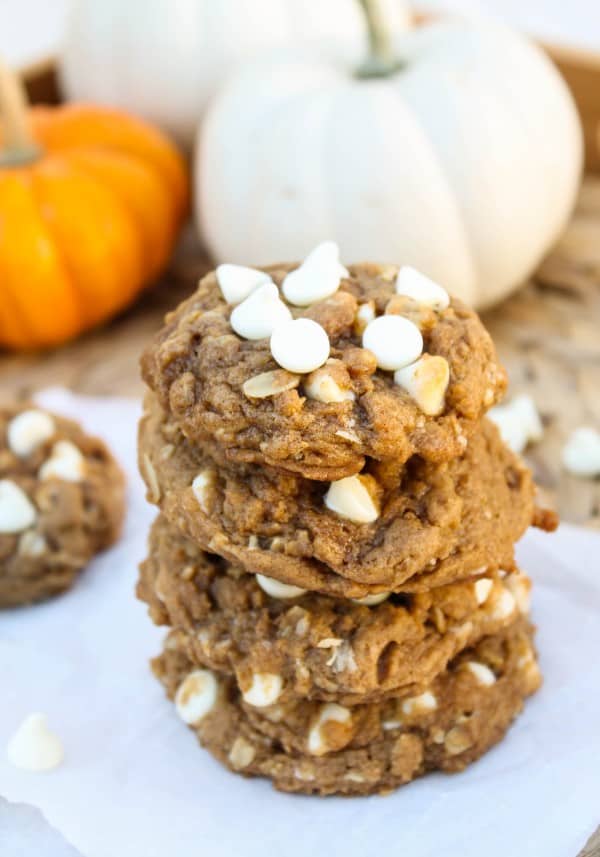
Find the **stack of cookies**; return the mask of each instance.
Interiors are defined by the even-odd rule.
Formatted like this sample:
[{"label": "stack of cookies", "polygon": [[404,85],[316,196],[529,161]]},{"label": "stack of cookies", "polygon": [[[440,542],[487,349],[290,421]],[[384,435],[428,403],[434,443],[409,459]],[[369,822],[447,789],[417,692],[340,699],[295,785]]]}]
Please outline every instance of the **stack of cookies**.
[{"label": "stack of cookies", "polygon": [[160,507],[137,588],[154,621],[171,629],[153,667],[180,715],[214,756],[237,772],[268,777],[282,790],[323,794],[384,792],[433,769],[458,772],[497,742],[540,681],[528,616],[530,582],[514,563],[514,543],[531,523],[551,529],[553,517],[536,509],[531,475],[483,415],[502,398],[507,383],[492,343],[476,314],[414,269],[366,264],[342,268],[335,245],[326,241],[299,266],[279,266],[263,271],[224,264],[201,281],[196,292],[166,319],[166,325],[142,358],[143,375],[150,389],[140,429],[140,465],[151,501]]}]

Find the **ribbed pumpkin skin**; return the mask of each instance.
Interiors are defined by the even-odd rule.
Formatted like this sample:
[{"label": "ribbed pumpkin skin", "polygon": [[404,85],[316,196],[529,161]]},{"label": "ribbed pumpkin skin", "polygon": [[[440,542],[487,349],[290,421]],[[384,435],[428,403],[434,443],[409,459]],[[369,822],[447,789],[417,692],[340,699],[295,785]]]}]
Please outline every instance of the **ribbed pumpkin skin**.
[{"label": "ribbed pumpkin skin", "polygon": [[29,115],[33,137],[43,152],[38,159],[20,167],[0,167],[0,346],[13,349],[30,349],[57,345],[102,322],[122,310],[160,272],[168,260],[188,207],[188,181],[185,163],[176,149],[160,132],[127,114],[94,106],[70,105],[56,108],[32,108]]}]

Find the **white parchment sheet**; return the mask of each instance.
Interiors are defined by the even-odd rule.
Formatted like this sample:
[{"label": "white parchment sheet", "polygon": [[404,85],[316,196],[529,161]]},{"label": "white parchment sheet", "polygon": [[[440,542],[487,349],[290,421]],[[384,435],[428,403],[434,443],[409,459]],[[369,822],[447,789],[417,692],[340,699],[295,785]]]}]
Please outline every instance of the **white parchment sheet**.
[{"label": "white parchment sheet", "polygon": [[[9,801],[32,804],[85,857],[262,857],[266,855],[348,857],[382,854],[406,857],[574,857],[600,820],[600,536],[564,526],[555,536],[529,533],[520,547],[521,563],[534,580],[533,612],[545,683],[500,745],[462,775],[431,775],[385,798],[325,799],[289,796],[275,792],[267,781],[242,779],[225,771],[206,753],[179,719],[146,665],[149,658],[158,652],[163,631],[154,628],[133,593],[137,563],[143,558],[147,531],[155,512],[145,502],[135,463],[135,426],[140,404],[127,400],[82,398],[54,389],[39,397],[44,404],[76,419],[107,440],[129,474],[129,511],[124,536],[118,545],[93,562],[72,592],[48,604],[0,613],[0,794]],[[5,743],[24,717],[32,711],[43,711],[65,744],[65,761],[59,769],[42,775],[19,771],[6,762]],[[10,813],[0,813],[0,855],[9,839]]]}]

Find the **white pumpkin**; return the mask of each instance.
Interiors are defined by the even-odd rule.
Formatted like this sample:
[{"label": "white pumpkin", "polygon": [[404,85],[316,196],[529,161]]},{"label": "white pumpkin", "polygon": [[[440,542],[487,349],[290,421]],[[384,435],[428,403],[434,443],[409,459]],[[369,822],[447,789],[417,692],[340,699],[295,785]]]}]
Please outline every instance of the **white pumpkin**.
[{"label": "white pumpkin", "polygon": [[[186,144],[190,144],[198,121],[210,96],[239,62],[275,47],[319,50],[323,56],[359,61],[367,48],[367,31],[358,0],[183,0],[75,0],[67,31],[61,63],[61,80],[67,95],[78,100],[90,100],[128,109],[161,126]],[[390,14],[393,28],[399,31],[408,27],[409,17],[404,0],[385,0],[386,14]]]},{"label": "white pumpkin", "polygon": [[301,258],[324,238],[338,242],[344,264],[367,260],[412,265],[479,309],[499,301],[530,274],[564,227],[574,204],[582,167],[582,135],[574,104],[561,77],[541,50],[521,36],[491,21],[446,19],[406,32],[394,46],[402,68],[383,77],[357,79],[353,69],[329,63],[293,61],[253,65],[240,72],[218,95],[204,117],[196,159],[196,209],[201,237],[217,261],[258,265]]}]

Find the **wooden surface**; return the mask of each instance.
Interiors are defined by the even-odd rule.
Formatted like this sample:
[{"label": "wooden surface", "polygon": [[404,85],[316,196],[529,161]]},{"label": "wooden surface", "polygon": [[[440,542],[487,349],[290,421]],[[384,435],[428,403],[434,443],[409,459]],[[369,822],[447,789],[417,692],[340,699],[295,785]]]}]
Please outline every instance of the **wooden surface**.
[{"label": "wooden surface", "polygon": [[583,129],[587,171],[600,171],[600,53],[556,45],[544,45],[545,49],[559,69],[571,91],[578,109]]},{"label": "wooden surface", "polygon": [[[527,450],[527,455],[545,500],[558,510],[564,520],[600,529],[600,480],[582,480],[566,474],[561,467],[561,449],[570,431],[580,425],[600,426],[600,177],[586,178],[577,210],[564,237],[526,287],[484,317],[511,378],[511,393],[530,392],[539,407],[545,426],[543,441]],[[111,324],[59,350],[42,355],[0,356],[0,389],[2,393],[23,396],[45,386],[63,385],[81,393],[141,396],[142,388],[138,372],[138,355],[167,310],[189,293],[208,264],[195,246],[190,233],[184,242],[172,269],[159,285],[150,290],[138,305]]]},{"label": "wooden surface", "polygon": [[586,480],[570,476],[561,468],[561,450],[570,431],[581,425],[600,427],[600,177],[588,177],[584,184],[576,212],[566,233],[526,287],[484,318],[508,370],[511,383],[510,393],[527,392],[534,398],[542,415],[545,428],[543,441],[528,449],[526,456],[533,470],[543,497],[557,509],[564,520],[600,529],[600,480]]}]

